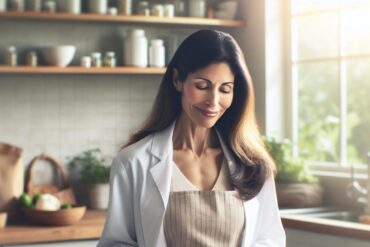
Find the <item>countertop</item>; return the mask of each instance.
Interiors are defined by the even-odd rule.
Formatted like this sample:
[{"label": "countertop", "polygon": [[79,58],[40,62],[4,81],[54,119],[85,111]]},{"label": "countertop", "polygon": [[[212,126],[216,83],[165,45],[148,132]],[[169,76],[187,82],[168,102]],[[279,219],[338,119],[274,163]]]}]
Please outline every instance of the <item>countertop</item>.
[{"label": "countertop", "polygon": [[319,218],[309,217],[300,215],[288,214],[281,214],[281,218],[284,226],[284,228],[289,228],[299,230],[308,231],[325,234],[329,234],[337,236],[355,238],[355,239],[364,240],[370,241],[370,225],[365,224],[348,222],[344,221],[334,220]]},{"label": "countertop", "polygon": [[75,225],[57,227],[29,225],[31,224],[26,223],[15,225],[8,225],[4,228],[0,228],[0,244],[21,244],[42,243],[49,242],[68,241],[79,240],[98,239],[102,232],[105,219],[105,211],[99,211],[87,210],[83,218]]}]

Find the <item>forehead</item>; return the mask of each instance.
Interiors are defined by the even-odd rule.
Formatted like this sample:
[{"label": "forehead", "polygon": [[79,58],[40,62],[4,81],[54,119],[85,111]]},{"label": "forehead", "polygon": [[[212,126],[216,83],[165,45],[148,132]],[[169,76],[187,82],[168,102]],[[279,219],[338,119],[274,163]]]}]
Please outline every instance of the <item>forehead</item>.
[{"label": "forehead", "polygon": [[196,71],[194,73],[190,73],[188,77],[190,79],[203,78],[211,81],[212,82],[230,82],[234,81],[234,75],[228,63],[224,62],[219,62],[221,63],[215,63],[211,64],[204,68]]}]

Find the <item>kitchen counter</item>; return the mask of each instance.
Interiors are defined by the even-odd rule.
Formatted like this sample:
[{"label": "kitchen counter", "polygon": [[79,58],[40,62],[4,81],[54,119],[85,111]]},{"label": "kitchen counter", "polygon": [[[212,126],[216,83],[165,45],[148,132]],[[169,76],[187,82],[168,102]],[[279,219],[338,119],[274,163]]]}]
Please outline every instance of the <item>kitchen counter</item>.
[{"label": "kitchen counter", "polygon": [[300,215],[288,214],[281,214],[282,221],[285,228],[289,228],[299,230],[314,232],[323,234],[327,234],[344,237],[348,237],[361,240],[370,241],[370,225],[365,224],[348,222],[344,221],[334,220],[319,218],[309,217]]},{"label": "kitchen counter", "polygon": [[83,218],[79,222],[74,225],[57,227],[45,226],[37,226],[26,223],[15,225],[8,225],[4,228],[0,228],[0,245],[5,244],[25,244],[49,242],[68,241],[86,240],[93,239],[97,240],[100,236],[103,229],[105,218],[105,211],[99,211],[87,210]]}]

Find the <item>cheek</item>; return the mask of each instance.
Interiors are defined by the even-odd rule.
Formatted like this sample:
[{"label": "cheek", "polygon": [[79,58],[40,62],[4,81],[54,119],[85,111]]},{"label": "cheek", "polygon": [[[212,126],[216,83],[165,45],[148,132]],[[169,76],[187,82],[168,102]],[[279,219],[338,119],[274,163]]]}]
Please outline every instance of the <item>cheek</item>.
[{"label": "cheek", "polygon": [[233,94],[227,94],[229,95],[225,95],[221,100],[221,102],[220,102],[224,109],[225,110],[231,106],[233,99]]},{"label": "cheek", "polygon": [[194,104],[195,104],[202,101],[204,96],[204,93],[203,93],[199,90],[193,87],[189,87],[191,88],[185,88],[183,98],[184,96],[185,100]]}]

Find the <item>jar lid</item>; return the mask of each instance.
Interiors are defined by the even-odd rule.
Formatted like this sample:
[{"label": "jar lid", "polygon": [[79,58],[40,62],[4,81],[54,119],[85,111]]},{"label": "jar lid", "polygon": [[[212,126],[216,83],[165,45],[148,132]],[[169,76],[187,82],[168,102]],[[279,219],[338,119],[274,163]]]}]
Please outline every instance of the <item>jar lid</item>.
[{"label": "jar lid", "polygon": [[159,46],[163,45],[163,40],[161,39],[153,39],[149,42],[151,42],[151,45],[155,46]]}]

